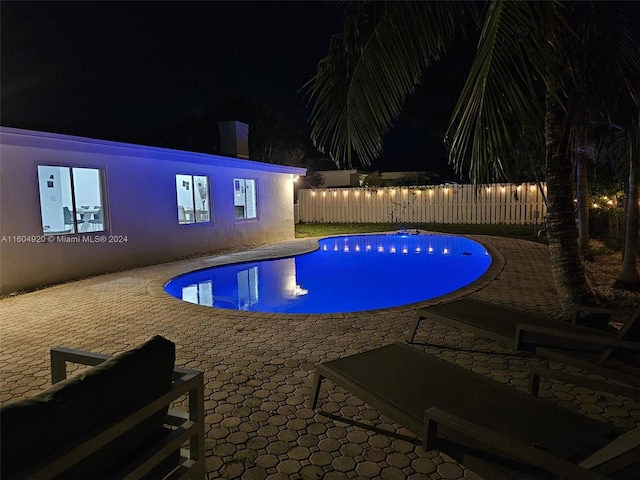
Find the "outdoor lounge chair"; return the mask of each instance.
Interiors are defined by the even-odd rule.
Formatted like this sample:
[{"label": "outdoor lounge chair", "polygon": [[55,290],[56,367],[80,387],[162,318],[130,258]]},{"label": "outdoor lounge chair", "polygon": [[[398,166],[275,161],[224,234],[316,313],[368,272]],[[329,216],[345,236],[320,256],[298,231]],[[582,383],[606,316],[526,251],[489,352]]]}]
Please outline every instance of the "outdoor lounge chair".
[{"label": "outdoor lounge chair", "polygon": [[329,379],[421,438],[426,450],[438,448],[484,477],[493,479],[540,478],[548,472],[570,479],[599,479],[637,459],[639,432],[621,436],[621,431],[612,425],[596,421],[521,392],[463,368],[437,358],[408,345],[393,344],[362,353],[330,361],[317,365],[310,401],[310,408],[315,410],[323,377]]},{"label": "outdoor lounge chair", "polygon": [[[546,358],[569,364],[627,384],[640,389],[640,378],[631,374],[619,371],[605,365],[613,350],[640,351],[640,342],[630,340],[635,337],[640,313],[640,307],[630,314],[626,311],[627,317],[622,328],[614,333],[573,323],[563,322],[541,315],[535,315],[508,307],[468,298],[419,309],[416,313],[407,341],[412,344],[420,323],[424,319],[430,319],[465,330],[500,343],[515,350],[526,350]],[[574,323],[579,318],[581,313],[596,313],[614,315],[621,315],[621,310],[586,307],[578,307],[575,311]]]},{"label": "outdoor lounge chair", "polygon": [[592,329],[569,330],[565,328],[550,327],[525,323],[519,323],[516,327],[516,350],[530,350],[537,355],[552,360],[576,366],[590,372],[599,374],[611,379],[623,382],[636,388],[640,393],[640,376],[609,368],[606,364],[614,351],[621,352],[627,351],[633,354],[640,352],[640,344],[637,340],[637,333],[640,316],[640,305],[631,313],[618,310],[594,307],[584,307],[578,310],[576,316],[581,312],[604,314],[612,316],[616,315],[626,317],[620,329],[613,333]]},{"label": "outdoor lounge chair", "polygon": [[[417,311],[407,339],[408,344],[413,342],[421,320],[430,319],[474,333],[482,337],[496,341],[510,348],[515,348],[517,344],[516,340],[517,324],[535,325],[541,327],[551,327],[571,332],[593,333],[594,329],[562,321],[539,314],[530,313],[505,306],[465,297],[457,300],[422,308]],[[538,335],[532,334],[527,340],[534,341]]]}]

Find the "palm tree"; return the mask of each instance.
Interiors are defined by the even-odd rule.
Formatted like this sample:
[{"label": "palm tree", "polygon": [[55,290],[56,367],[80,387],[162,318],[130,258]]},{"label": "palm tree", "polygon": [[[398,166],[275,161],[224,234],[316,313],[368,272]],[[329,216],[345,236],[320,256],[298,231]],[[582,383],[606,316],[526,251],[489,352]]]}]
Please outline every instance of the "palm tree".
[{"label": "palm tree", "polygon": [[588,149],[579,148],[574,154],[576,185],[577,211],[578,245],[581,258],[585,259],[590,258],[589,249],[589,227],[588,178],[587,172],[589,160],[593,160],[588,153]]},{"label": "palm tree", "polygon": [[628,148],[623,150],[629,152],[629,179],[626,206],[625,238],[623,250],[623,264],[621,272],[614,283],[614,287],[631,291],[640,291],[640,275],[637,268],[636,253],[638,251],[640,230],[640,109],[634,116],[635,122],[631,123],[623,138],[627,142]]},{"label": "palm tree", "polygon": [[[430,63],[440,57],[454,37],[472,28],[471,19],[481,19],[481,32],[476,57],[452,117],[447,137],[450,148],[450,161],[460,173],[465,172],[477,184],[508,176],[521,162],[514,154],[528,148],[530,158],[544,153],[548,208],[546,223],[553,274],[564,312],[568,315],[575,304],[593,303],[594,296],[588,285],[579,255],[572,191],[573,169],[571,152],[578,143],[574,127],[585,121],[586,111],[575,107],[581,79],[577,78],[575,54],[582,47],[580,29],[594,18],[589,2],[523,2],[497,0],[489,3],[479,16],[474,2],[346,2],[345,31],[332,39],[328,56],[320,62],[315,76],[308,85],[313,107],[311,118],[312,140],[317,147],[330,155],[337,163],[352,165],[352,151],[363,165],[369,164],[381,151],[382,139]],[[637,59],[637,32],[621,27],[624,39],[622,60]],[[616,13],[620,4],[606,4],[609,13]],[[636,74],[636,70],[621,68],[623,74]],[[616,16],[615,21],[624,24],[625,18]],[[606,95],[596,97],[604,102]]]}]

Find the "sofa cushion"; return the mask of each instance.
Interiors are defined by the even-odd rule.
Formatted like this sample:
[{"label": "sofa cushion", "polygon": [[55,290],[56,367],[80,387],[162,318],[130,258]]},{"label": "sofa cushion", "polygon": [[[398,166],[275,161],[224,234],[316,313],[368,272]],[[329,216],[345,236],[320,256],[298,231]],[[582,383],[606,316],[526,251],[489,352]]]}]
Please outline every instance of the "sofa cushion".
[{"label": "sofa cushion", "polygon": [[[3,479],[50,455],[58,456],[67,450],[72,443],[82,439],[89,434],[101,431],[170,390],[175,359],[175,344],[157,335],[136,348],[118,355],[73,377],[58,383],[47,390],[31,398],[9,402],[0,408],[0,471]],[[166,413],[164,409],[79,463],[64,475],[68,478],[103,478],[119,466],[119,462],[138,448],[149,438],[161,434]]]}]

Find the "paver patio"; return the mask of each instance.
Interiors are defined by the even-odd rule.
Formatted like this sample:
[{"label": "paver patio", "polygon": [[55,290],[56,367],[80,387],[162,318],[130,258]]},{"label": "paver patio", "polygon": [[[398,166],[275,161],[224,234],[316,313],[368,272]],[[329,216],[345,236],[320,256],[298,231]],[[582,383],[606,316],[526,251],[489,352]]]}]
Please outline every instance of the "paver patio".
[{"label": "paver patio", "polygon": [[[405,340],[415,309],[433,302],[362,313],[310,315],[244,312],[209,308],[182,302],[163,293],[162,284],[177,274],[208,266],[300,253],[317,248],[316,240],[308,238],[236,253],[152,266],[94,277],[0,300],[0,401],[32,395],[50,384],[49,348],[58,345],[112,355],[134,346],[158,333],[177,343],[177,365],[205,371],[206,448],[208,478],[277,479],[335,479],[346,478],[411,479],[471,479],[479,477],[439,452],[424,453],[415,437],[356,398],[329,384],[321,393],[321,408],[314,412],[306,407],[315,363]],[[465,295],[530,311],[557,314],[557,300],[545,246],[525,241],[485,236],[469,236],[487,246],[494,260],[489,272],[473,285],[443,297],[449,300]],[[424,350],[518,389],[526,389],[528,364],[536,359],[529,355],[519,355],[492,342],[450,327],[423,321],[416,340]],[[562,383],[543,382],[540,395],[561,406],[629,430],[640,423],[640,405],[633,400]]]}]

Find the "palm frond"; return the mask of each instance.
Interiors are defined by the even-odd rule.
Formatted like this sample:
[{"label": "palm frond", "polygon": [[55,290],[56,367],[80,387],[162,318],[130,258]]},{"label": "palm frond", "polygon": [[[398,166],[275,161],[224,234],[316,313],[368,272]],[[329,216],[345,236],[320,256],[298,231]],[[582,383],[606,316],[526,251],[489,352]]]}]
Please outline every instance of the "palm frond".
[{"label": "palm frond", "polygon": [[322,152],[330,155],[338,166],[352,166],[353,151],[362,165],[369,165],[381,152],[383,137],[399,114],[406,97],[413,92],[427,66],[444,54],[446,45],[466,26],[470,13],[474,12],[473,4],[464,2],[401,2],[350,2],[346,4],[347,14],[343,33],[332,38],[327,56],[319,62],[317,73],[304,87],[313,106],[310,119],[312,143]]},{"label": "palm frond", "polygon": [[632,99],[636,106],[640,105],[640,4],[637,2],[624,3],[618,4],[618,20],[615,24],[620,26],[619,35],[619,40],[616,51],[618,55],[617,67],[619,74],[623,80]]},{"label": "palm frond", "polygon": [[520,2],[505,0],[498,0],[490,4],[486,14],[475,60],[454,112],[446,137],[450,147],[450,162],[460,174],[465,171],[474,183],[487,182],[506,175],[508,166],[518,165],[516,154],[525,145],[543,146],[543,109],[540,95],[545,75],[544,2]]},{"label": "palm frond", "polygon": [[594,144],[600,145],[608,143],[608,132],[613,124],[624,127],[633,119],[638,107],[640,74],[640,48],[638,34],[640,23],[640,8],[636,2],[574,2],[559,10],[564,28],[553,31],[552,43],[562,44],[562,48],[557,54],[555,64],[562,66],[562,89],[558,93],[565,108],[565,126],[568,136],[568,148],[572,151],[583,150]]}]

